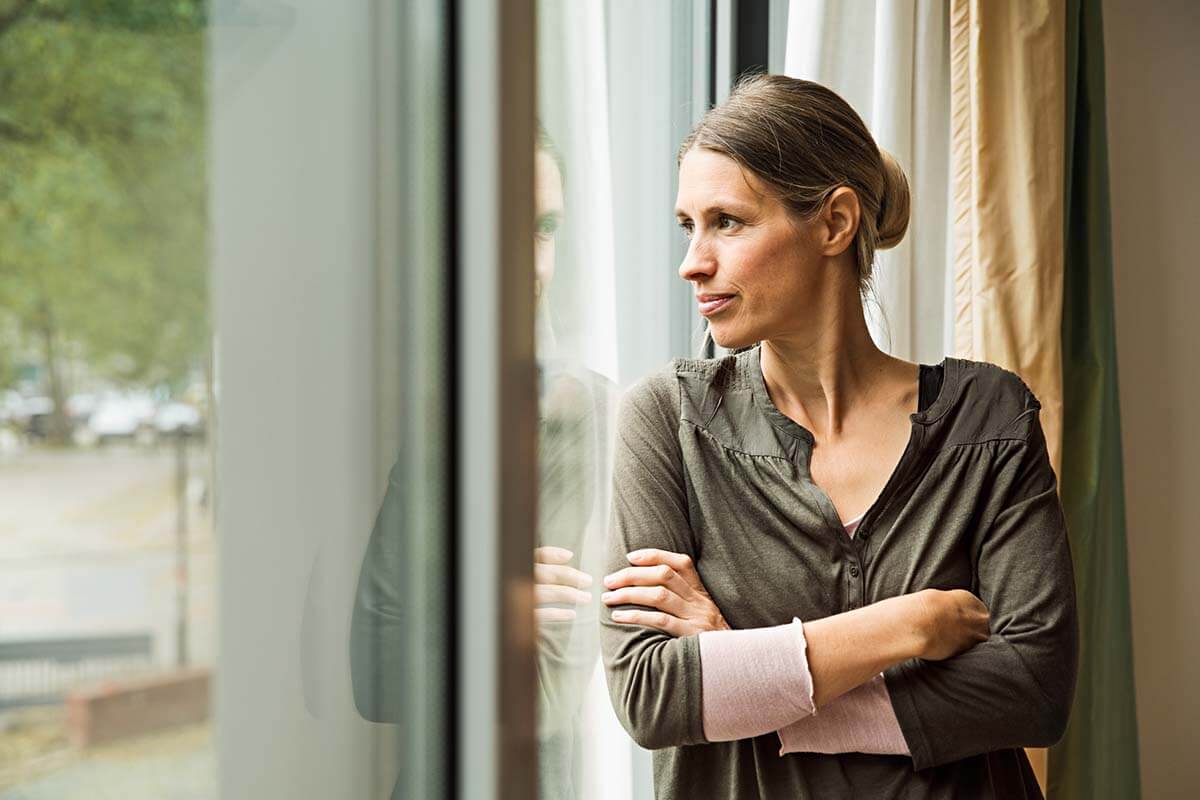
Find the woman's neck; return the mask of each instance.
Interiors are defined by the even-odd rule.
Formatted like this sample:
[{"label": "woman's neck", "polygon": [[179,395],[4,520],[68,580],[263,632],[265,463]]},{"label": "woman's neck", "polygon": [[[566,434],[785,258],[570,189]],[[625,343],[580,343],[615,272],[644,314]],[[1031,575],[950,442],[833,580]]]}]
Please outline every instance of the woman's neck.
[{"label": "woman's neck", "polygon": [[817,438],[824,440],[837,439],[849,417],[872,406],[872,399],[896,377],[898,369],[910,369],[906,363],[883,352],[875,344],[867,327],[860,302],[855,298],[855,307],[804,330],[764,340],[761,344],[760,355],[763,377],[772,401],[781,411],[814,433]]}]

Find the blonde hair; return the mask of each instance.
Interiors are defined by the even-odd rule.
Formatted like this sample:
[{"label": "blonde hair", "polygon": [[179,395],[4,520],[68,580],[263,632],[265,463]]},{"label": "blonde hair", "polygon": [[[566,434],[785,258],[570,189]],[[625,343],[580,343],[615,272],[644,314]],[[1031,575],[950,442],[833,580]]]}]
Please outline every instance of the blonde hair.
[{"label": "blonde hair", "polygon": [[875,250],[894,247],[903,239],[910,220],[910,196],[908,180],[897,161],[879,148],[859,116],[843,98],[821,84],[779,75],[756,75],[740,79],[725,102],[709,110],[679,148],[679,161],[694,146],[726,155],[769,185],[792,211],[805,220],[816,216],[835,189],[846,185],[858,196],[861,212],[854,243],[860,294],[864,299],[871,285]]}]

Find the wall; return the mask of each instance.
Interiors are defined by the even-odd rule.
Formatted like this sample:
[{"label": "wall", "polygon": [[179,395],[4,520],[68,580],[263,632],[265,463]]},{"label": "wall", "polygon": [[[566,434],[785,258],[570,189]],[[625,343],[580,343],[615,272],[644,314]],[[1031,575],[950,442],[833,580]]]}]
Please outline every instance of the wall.
[{"label": "wall", "polygon": [[1195,502],[1200,485],[1200,422],[1193,408],[1200,393],[1200,313],[1196,312],[1200,275],[1195,262],[1196,220],[1200,218],[1200,157],[1196,156],[1200,115],[1200,5],[1190,0],[1160,0],[1151,4],[1129,0],[1104,0],[1104,10],[1118,349],[1135,656],[1143,794],[1146,798],[1194,797],[1200,776],[1194,736],[1187,731],[1200,716],[1200,693],[1195,684],[1200,656],[1200,584],[1192,571],[1200,561],[1200,505]]}]

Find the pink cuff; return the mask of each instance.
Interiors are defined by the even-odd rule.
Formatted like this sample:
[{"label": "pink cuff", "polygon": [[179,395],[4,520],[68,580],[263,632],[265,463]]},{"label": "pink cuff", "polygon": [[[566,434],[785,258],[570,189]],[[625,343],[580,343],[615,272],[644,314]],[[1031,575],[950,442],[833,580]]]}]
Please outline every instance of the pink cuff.
[{"label": "pink cuff", "polygon": [[770,733],[815,712],[812,683],[806,656],[806,641],[801,620],[794,618],[791,624],[742,630],[701,632],[698,637],[701,657],[702,689],[702,718],[705,737],[710,742],[743,739]]},{"label": "pink cuff", "polygon": [[909,750],[894,712],[882,672],[869,681],[823,706],[819,715],[796,720],[779,730],[781,746],[780,755],[796,752],[823,753],[830,754],[852,752],[864,753],[910,755]]}]

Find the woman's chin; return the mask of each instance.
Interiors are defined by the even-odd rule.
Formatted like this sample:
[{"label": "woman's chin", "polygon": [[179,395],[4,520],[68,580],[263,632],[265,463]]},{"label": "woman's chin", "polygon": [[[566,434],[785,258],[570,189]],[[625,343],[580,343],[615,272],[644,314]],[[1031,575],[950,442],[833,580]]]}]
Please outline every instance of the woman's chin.
[{"label": "woman's chin", "polygon": [[745,332],[734,330],[728,326],[722,326],[718,324],[710,324],[710,334],[714,342],[719,346],[727,350],[733,350],[746,347],[756,343],[758,339],[748,336]]}]

